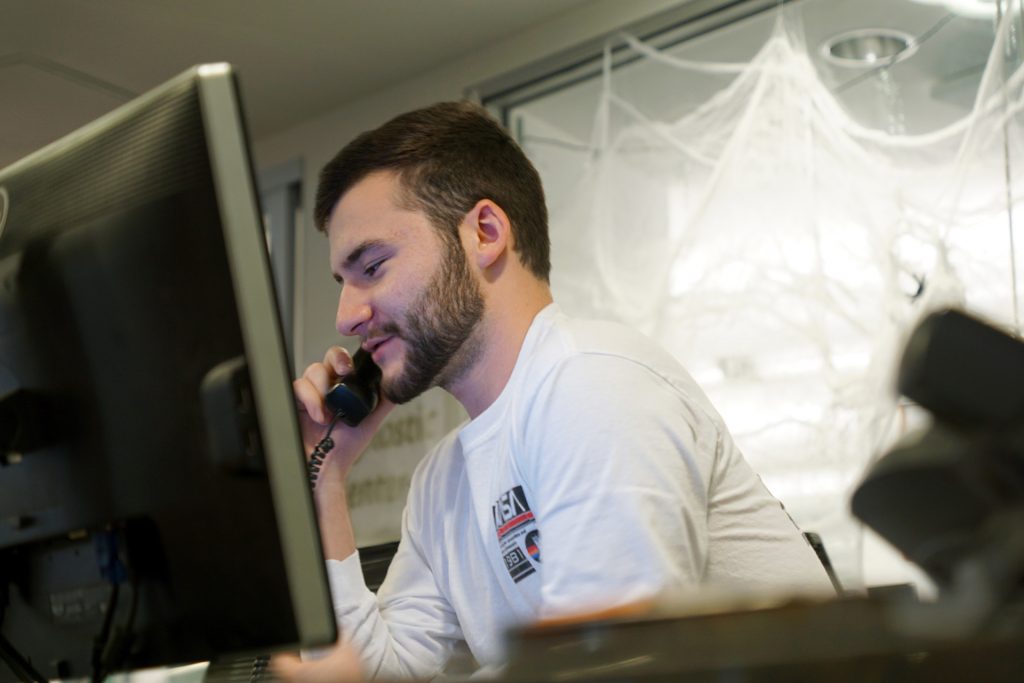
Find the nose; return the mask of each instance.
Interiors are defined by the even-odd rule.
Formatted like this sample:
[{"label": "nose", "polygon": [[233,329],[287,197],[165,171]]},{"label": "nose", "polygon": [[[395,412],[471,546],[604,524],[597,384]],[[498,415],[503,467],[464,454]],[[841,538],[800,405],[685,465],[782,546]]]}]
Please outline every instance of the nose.
[{"label": "nose", "polygon": [[338,307],[336,314],[336,330],[343,336],[355,336],[365,333],[365,326],[372,316],[372,310],[368,298],[355,287],[346,283],[339,296]]}]

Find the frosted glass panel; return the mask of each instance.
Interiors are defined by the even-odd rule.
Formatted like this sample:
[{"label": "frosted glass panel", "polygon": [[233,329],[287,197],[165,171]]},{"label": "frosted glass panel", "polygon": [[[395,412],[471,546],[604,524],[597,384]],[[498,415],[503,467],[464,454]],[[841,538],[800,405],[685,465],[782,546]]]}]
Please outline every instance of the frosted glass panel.
[{"label": "frosted glass panel", "polygon": [[[508,111],[509,120],[546,181],[552,222],[553,288],[563,307],[576,314],[622,320],[656,337],[689,368],[721,411],[749,460],[803,529],[821,534],[846,587],[913,581],[927,593],[927,580],[864,532],[849,514],[849,496],[868,465],[925,416],[899,401],[892,384],[904,339],[923,314],[945,305],[963,306],[991,320],[1020,328],[1013,221],[1023,186],[1020,181],[1022,77],[1018,70],[1021,17],[1015,13],[998,23],[994,3],[987,13],[955,13],[942,2],[810,0],[795,2],[661,52],[627,36],[640,60]],[[907,49],[896,58],[876,56],[855,67],[826,57],[828,39],[861,29],[882,29],[907,38]]]}]

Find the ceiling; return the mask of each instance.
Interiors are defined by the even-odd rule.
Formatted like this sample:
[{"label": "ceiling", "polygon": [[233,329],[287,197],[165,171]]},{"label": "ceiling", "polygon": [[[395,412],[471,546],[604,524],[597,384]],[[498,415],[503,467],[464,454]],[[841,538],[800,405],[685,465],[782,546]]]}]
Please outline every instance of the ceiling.
[{"label": "ceiling", "polygon": [[365,94],[419,74],[575,8],[588,0],[160,0],[0,0],[0,153],[1,168],[200,62],[231,61],[240,72],[251,134],[257,138],[280,131]]}]

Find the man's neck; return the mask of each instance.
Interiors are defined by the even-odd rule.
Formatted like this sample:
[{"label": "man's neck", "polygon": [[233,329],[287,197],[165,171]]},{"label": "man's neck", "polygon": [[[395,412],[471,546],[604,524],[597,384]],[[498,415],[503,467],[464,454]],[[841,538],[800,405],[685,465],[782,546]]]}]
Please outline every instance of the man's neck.
[{"label": "man's neck", "polygon": [[544,284],[526,296],[521,292],[504,300],[498,299],[497,305],[488,305],[488,311],[477,330],[479,337],[473,340],[477,345],[475,361],[452,382],[444,387],[462,404],[471,419],[475,419],[497,400],[510,378],[526,336],[537,314],[553,301],[549,289]]}]

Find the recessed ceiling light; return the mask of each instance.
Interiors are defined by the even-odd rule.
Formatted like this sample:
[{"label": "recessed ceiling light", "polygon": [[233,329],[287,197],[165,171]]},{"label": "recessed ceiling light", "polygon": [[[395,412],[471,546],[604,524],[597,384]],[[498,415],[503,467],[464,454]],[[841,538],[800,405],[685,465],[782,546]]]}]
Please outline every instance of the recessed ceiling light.
[{"label": "recessed ceiling light", "polygon": [[889,65],[910,57],[918,49],[914,37],[899,30],[878,28],[876,29],[859,29],[843,33],[826,40],[820,48],[821,55],[828,61],[837,65],[852,68],[862,68]]}]

